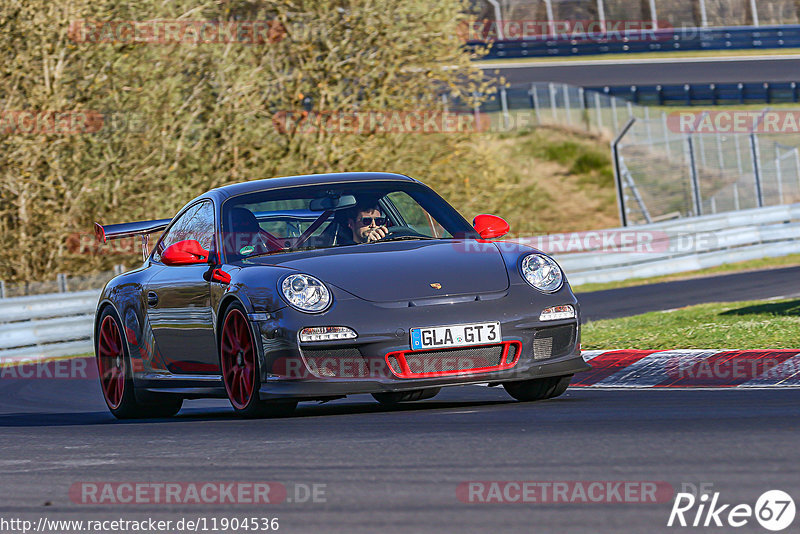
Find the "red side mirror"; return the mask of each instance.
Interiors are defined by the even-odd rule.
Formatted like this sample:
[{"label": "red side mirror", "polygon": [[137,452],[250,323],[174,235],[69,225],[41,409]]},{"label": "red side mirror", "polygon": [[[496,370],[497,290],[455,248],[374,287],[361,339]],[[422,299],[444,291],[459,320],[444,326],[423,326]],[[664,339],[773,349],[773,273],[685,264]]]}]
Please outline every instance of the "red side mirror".
[{"label": "red side mirror", "polygon": [[509,232],[510,228],[509,223],[500,217],[487,214],[476,215],[473,221],[473,226],[483,239],[491,239],[501,237]]},{"label": "red side mirror", "polygon": [[161,259],[164,264],[168,266],[198,264],[203,264],[208,262],[209,251],[205,250],[196,240],[183,240],[175,243],[166,248],[162,254]]}]

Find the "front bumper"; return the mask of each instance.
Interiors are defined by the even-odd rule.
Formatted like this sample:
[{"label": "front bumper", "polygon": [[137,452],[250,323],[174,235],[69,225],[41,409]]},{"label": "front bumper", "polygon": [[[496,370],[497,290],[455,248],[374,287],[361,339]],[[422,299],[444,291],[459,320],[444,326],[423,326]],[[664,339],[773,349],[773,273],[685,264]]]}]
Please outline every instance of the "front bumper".
[{"label": "front bumper", "polygon": [[270,399],[292,397],[309,399],[341,396],[355,394],[393,392],[439,387],[516,381],[555,376],[570,375],[592,369],[578,353],[556,361],[543,362],[521,369],[435,378],[395,380],[385,379],[342,379],[330,378],[314,380],[288,380],[274,379],[261,384],[260,399]]},{"label": "front bumper", "polygon": [[[580,355],[580,315],[573,319],[542,322],[538,320],[541,310],[550,306],[571,304],[579,311],[575,298],[566,284],[562,290],[553,294],[541,294],[524,287],[512,287],[503,293],[466,299],[443,298],[420,303],[371,303],[343,293],[335,295],[334,306],[324,314],[310,315],[288,308],[265,314],[265,319],[253,322],[255,332],[259,334],[262,381],[260,392],[261,399],[293,397],[311,399],[362,393],[379,393],[458,385],[507,382],[544,377],[568,375],[591,369]],[[493,365],[462,365],[458,363],[446,372],[415,373],[402,372],[386,355],[409,352],[409,332],[411,328],[452,324],[478,323],[500,321],[503,342],[520,348],[511,365],[502,358]],[[300,343],[298,333],[302,328],[314,326],[348,326],[358,333],[358,339],[326,342]],[[451,349],[458,354],[473,354],[468,351]],[[548,339],[547,335],[560,329],[560,333]],[[425,356],[438,357],[437,352],[428,352]],[[568,330],[572,332],[568,341],[563,334]]]}]

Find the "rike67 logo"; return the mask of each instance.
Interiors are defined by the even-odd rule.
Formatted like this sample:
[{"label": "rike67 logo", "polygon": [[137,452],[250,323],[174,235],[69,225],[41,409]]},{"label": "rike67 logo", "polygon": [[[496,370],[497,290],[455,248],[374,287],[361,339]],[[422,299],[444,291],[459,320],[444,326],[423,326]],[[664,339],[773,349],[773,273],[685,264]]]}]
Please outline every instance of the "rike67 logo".
[{"label": "rike67 logo", "polygon": [[771,531],[781,531],[789,527],[793,523],[796,511],[794,502],[791,496],[782,490],[771,490],[762,494],[756,501],[754,506],[745,503],[733,505],[720,503],[720,493],[716,491],[712,494],[704,493],[698,497],[691,493],[677,493],[667,524],[668,527],[676,526],[685,527],[720,527],[727,526],[736,528],[751,524],[753,519],[762,527]]}]

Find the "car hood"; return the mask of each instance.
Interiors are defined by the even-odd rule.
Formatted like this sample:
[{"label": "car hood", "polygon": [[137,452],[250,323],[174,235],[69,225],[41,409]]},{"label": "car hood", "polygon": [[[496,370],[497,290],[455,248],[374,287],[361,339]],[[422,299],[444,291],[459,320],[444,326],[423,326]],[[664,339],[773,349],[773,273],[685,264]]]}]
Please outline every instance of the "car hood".
[{"label": "car hood", "polygon": [[[506,290],[509,286],[507,270],[501,255],[495,247],[483,247],[479,250],[469,250],[460,239],[446,242],[411,241],[348,246],[340,248],[319,250],[312,254],[263,257],[259,259],[267,263],[297,270],[309,274],[365,300],[378,302],[410,300],[423,298],[471,294],[475,295]],[[441,289],[436,289],[435,284],[441,284]]]}]

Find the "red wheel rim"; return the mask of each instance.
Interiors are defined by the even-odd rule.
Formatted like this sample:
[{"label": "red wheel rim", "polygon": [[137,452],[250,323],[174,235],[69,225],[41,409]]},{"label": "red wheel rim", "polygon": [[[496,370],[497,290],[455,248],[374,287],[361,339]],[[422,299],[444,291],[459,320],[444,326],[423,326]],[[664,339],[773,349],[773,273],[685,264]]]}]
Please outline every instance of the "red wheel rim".
[{"label": "red wheel rim", "polygon": [[107,404],[113,409],[118,408],[122,401],[125,383],[125,361],[121,335],[116,322],[111,316],[106,316],[101,324],[98,337],[98,350],[97,359],[101,385]]},{"label": "red wheel rim", "polygon": [[228,313],[223,327],[221,341],[221,363],[224,382],[228,396],[233,406],[238,409],[244,409],[249,404],[255,388],[255,381],[256,367],[254,345],[246,317],[237,309],[233,309]]}]

